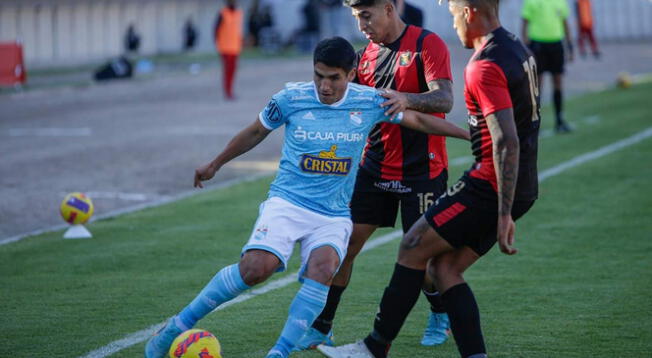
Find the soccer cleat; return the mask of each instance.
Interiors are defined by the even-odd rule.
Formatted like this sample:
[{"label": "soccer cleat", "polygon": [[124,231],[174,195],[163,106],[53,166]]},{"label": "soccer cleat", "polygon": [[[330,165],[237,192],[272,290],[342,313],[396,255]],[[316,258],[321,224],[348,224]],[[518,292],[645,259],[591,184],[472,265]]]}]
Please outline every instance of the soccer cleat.
[{"label": "soccer cleat", "polygon": [[274,350],[275,351],[271,351],[264,357],[267,358],[288,358],[284,356],[278,351]]},{"label": "soccer cleat", "polygon": [[369,350],[363,341],[358,341],[351,344],[337,347],[333,347],[324,345],[318,345],[316,349],[325,356],[329,358],[375,358],[373,354]]},{"label": "soccer cleat", "polygon": [[449,335],[448,333],[450,329],[450,324],[448,316],[446,313],[436,313],[430,312],[428,323],[421,341],[421,345],[426,346],[434,346],[442,344],[447,340]]},{"label": "soccer cleat", "polygon": [[311,327],[304,335],[299,341],[293,349],[293,351],[299,351],[311,349],[315,349],[318,345],[322,344],[328,346],[332,346],[334,345],[332,329],[328,334],[324,334],[315,328]]},{"label": "soccer cleat", "polygon": [[145,349],[145,358],[165,358],[168,354],[168,352],[175,338],[181,334],[183,330],[177,326],[174,321],[174,317],[169,320],[167,324],[156,333],[147,343]]}]

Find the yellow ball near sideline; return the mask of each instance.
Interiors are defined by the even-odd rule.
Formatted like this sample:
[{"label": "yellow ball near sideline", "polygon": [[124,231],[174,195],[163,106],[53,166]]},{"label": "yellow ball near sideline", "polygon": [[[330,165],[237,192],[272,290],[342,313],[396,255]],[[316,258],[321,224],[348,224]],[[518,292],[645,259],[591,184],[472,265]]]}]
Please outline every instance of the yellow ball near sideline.
[{"label": "yellow ball near sideline", "polygon": [[172,358],[222,358],[221,353],[221,347],[217,338],[209,332],[201,329],[192,329],[184,332],[175,339],[170,347],[169,356]]},{"label": "yellow ball near sideline", "polygon": [[86,223],[93,215],[94,208],[91,199],[83,193],[75,192],[66,195],[60,206],[60,213],[64,221],[72,225],[78,225]]}]

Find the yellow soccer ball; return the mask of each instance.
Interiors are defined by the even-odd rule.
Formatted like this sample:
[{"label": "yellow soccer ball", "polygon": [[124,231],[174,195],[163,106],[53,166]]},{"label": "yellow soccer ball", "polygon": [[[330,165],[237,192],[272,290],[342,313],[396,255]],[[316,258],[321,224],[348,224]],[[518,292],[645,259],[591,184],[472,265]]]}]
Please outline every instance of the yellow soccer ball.
[{"label": "yellow soccer ball", "polygon": [[94,208],[91,199],[83,193],[76,192],[66,195],[60,206],[60,214],[65,221],[72,225],[77,225],[86,223],[90,219],[93,214]]},{"label": "yellow soccer ball", "polygon": [[619,88],[627,89],[628,88],[632,86],[633,81],[629,73],[625,72],[622,72],[618,74],[616,83]]},{"label": "yellow soccer ball", "polygon": [[221,347],[217,338],[208,331],[200,329],[192,329],[184,332],[175,339],[172,344],[169,351],[169,356],[172,358],[222,358],[221,353]]}]

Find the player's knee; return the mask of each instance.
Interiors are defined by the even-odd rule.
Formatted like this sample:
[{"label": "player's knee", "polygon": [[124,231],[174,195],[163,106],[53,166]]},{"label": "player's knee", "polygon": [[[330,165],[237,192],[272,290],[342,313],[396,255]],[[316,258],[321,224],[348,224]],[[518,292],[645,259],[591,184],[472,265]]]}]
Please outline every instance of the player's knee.
[{"label": "player's knee", "polygon": [[264,255],[256,255],[247,253],[242,259],[239,265],[243,281],[248,285],[251,286],[258,284],[264,281],[274,273],[278,267],[278,259]]},{"label": "player's knee", "polygon": [[331,258],[326,258],[322,259],[317,259],[310,262],[306,273],[306,277],[318,282],[325,284],[331,281],[337,271],[339,263],[339,260]]}]

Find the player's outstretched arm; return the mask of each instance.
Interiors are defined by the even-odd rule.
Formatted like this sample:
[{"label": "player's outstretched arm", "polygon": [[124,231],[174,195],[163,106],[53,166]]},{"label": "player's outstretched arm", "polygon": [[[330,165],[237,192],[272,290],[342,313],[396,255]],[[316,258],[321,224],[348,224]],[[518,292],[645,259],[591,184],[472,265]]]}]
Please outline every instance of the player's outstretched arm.
[{"label": "player's outstretched arm", "polygon": [[495,112],[485,117],[488,125],[493,144],[493,157],[497,179],[498,195],[498,215],[497,238],[501,251],[506,254],[512,255],[517,253],[517,249],[513,247],[515,225],[511,216],[511,212],[518,175],[519,163],[519,141],[512,107]]},{"label": "player's outstretched arm", "polygon": [[450,122],[432,115],[427,114],[411,110],[404,112],[403,117],[400,123],[402,126],[426,133],[444,136],[454,137],[467,140],[470,140],[470,134],[468,130],[461,128]]},{"label": "player's outstretched arm", "polygon": [[452,81],[445,79],[431,81],[428,83],[429,91],[422,93],[404,93],[389,89],[382,91],[381,95],[387,99],[381,106],[386,108],[386,115],[393,117],[409,109],[425,113],[448,113],[452,110],[453,102]]},{"label": "player's outstretched arm", "polygon": [[194,180],[194,187],[203,188],[202,181],[210,180],[220,168],[231,160],[249,151],[261,142],[271,131],[263,126],[257,118],[253,123],[234,136],[223,151],[212,161],[196,169]]}]

